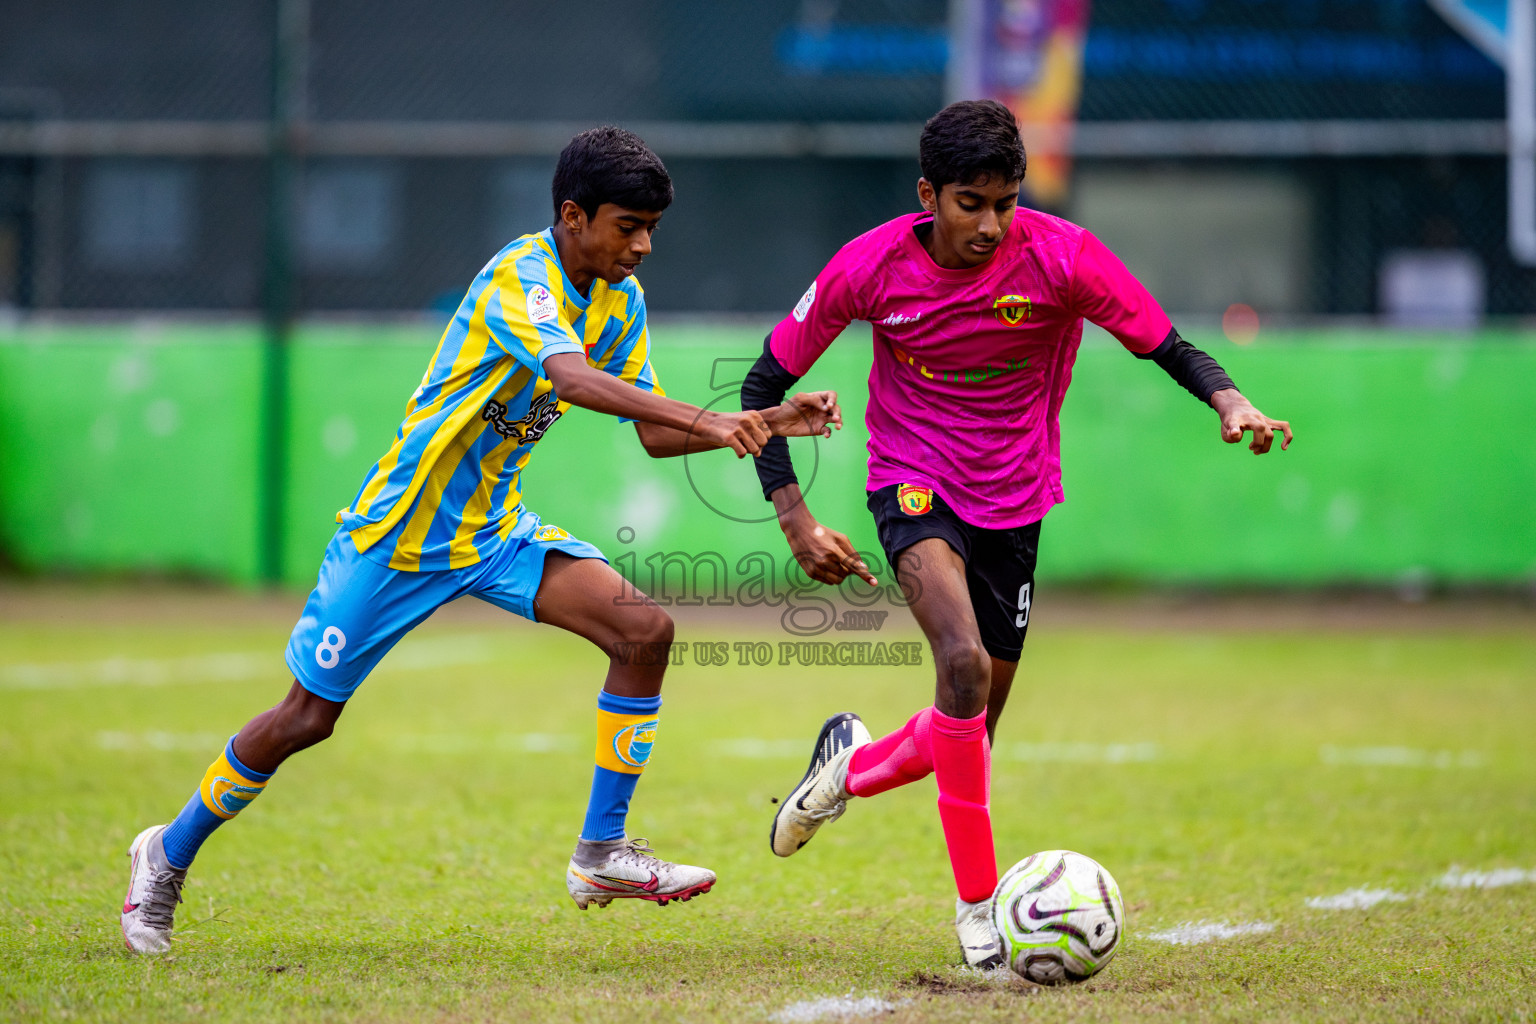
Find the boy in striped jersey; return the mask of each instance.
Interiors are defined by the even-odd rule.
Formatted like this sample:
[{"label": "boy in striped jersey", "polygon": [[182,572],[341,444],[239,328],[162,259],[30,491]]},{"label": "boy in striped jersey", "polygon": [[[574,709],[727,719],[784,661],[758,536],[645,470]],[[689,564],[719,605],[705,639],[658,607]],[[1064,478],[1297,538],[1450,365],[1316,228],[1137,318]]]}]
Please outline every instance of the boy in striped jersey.
[{"label": "boy in striped jersey", "polygon": [[654,458],[717,447],[756,457],[770,437],[827,434],[842,423],[834,392],[799,394],[771,410],[714,413],[665,397],[650,361],[644,297],[633,275],[674,192],[664,166],[642,141],[622,129],[607,127],[578,134],[560,156],[553,184],[554,226],[510,243],[480,270],[439,343],[388,452],[370,469],[354,501],[341,512],[312,594],[286,648],[294,683],[282,703],[251,720],[226,744],[175,821],[142,831],[130,847],[130,884],[121,919],[125,943],[135,952],[165,952],[187,869],[204,839],[259,795],[283,759],[328,737],[350,696],[392,646],[442,604],[469,594],[532,620],[558,626],[591,640],[611,658],[599,699],[596,765],[585,822],[566,874],[568,892],[579,907],[632,897],[662,904],[708,891],[716,878],[708,869],[667,862],[623,830],[629,802],[654,743],[673,622],[654,602],[633,590],[594,547],[547,523],[522,504],[520,473],[537,443],[573,404],[634,422],[642,446]]}]

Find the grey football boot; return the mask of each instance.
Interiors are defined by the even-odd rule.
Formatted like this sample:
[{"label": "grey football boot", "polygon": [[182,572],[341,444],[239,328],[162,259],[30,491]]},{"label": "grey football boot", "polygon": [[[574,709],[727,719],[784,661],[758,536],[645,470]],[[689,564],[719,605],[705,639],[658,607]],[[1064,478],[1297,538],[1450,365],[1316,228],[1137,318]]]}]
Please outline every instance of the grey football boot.
[{"label": "grey football boot", "polygon": [[170,949],[174,912],[181,899],[181,891],[187,872],[170,866],[164,851],[163,836],[168,825],[150,827],[140,833],[130,846],[130,880],[121,915],[121,927],[124,940],[129,950],[139,953],[163,953]]},{"label": "grey football boot", "polygon": [[663,906],[674,900],[685,902],[710,890],[716,882],[716,873],[706,868],[663,861],[643,838],[609,841],[579,840],[568,866],[566,877],[568,892],[579,908],[584,910],[590,905],[605,907],[615,899],[642,899]]},{"label": "grey football boot", "polygon": [[872,741],[869,732],[857,714],[844,712],[833,716],[825,722],[817,739],[809,767],[801,781],[781,804],[774,818],[770,833],[770,846],[777,856],[788,857],[804,846],[822,825],[834,821],[843,814],[851,796],[846,789],[848,766],[854,751]]}]

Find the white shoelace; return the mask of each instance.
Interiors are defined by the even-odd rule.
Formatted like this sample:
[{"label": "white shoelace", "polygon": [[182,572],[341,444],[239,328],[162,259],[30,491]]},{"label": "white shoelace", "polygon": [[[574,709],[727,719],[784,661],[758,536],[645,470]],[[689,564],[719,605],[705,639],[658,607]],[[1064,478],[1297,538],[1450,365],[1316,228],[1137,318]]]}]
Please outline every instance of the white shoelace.
[{"label": "white shoelace", "polygon": [[142,921],[148,926],[157,930],[167,931],[171,929],[176,906],[182,902],[180,892],[185,880],[185,874],[169,869],[156,872],[149,880],[139,906]]},{"label": "white shoelace", "polygon": [[833,806],[826,808],[808,809],[800,812],[804,818],[814,822],[825,823],[837,820],[846,811],[847,805],[843,800]]},{"label": "white shoelace", "polygon": [[623,860],[633,864],[640,864],[646,861],[653,861],[668,864],[659,857],[649,843],[647,838],[641,837],[627,841],[622,851],[613,856],[612,860]]}]

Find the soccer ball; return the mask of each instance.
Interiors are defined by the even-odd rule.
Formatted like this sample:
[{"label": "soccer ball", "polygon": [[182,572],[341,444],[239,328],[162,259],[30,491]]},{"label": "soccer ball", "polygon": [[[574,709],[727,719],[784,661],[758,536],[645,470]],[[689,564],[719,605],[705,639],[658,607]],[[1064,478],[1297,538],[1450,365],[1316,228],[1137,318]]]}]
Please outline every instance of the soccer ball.
[{"label": "soccer ball", "polygon": [[1112,958],[1122,937],[1124,913],[1119,887],[1107,871],[1091,858],[1071,851],[1055,850],[1033,854],[1004,873],[993,896],[993,920],[1001,938],[1006,961],[1016,973],[1031,981],[1044,984],[1085,979],[1102,969]]}]

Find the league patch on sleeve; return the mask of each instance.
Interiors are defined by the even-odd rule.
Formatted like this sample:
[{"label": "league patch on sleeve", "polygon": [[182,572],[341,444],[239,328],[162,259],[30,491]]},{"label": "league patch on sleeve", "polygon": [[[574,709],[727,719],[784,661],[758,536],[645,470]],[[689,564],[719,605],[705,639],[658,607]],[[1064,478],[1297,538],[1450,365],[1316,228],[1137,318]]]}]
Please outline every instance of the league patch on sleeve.
[{"label": "league patch on sleeve", "polygon": [[541,285],[536,285],[527,292],[527,314],[531,323],[538,324],[555,320],[559,313],[558,305],[549,290]]},{"label": "league patch on sleeve", "polygon": [[796,322],[803,322],[816,296],[817,285],[814,280],[809,288],[794,308],[792,314]]}]

